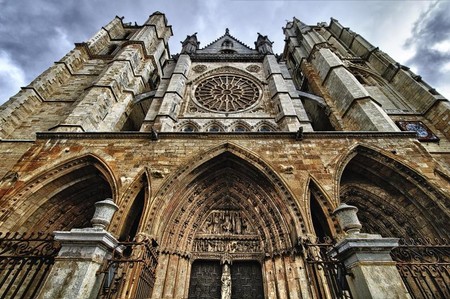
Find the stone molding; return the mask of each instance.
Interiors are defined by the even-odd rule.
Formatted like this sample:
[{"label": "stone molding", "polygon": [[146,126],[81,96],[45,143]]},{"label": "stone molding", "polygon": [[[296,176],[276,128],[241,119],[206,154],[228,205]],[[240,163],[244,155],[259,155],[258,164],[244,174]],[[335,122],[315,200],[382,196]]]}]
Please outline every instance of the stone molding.
[{"label": "stone molding", "polygon": [[113,250],[118,250],[118,241],[113,235],[103,229],[91,228],[86,228],[82,229],[73,229],[70,231],[55,231],[54,233],[56,241],[60,242],[62,246],[56,260],[61,261],[68,260],[66,261],[91,262],[100,264],[103,263],[103,257]]},{"label": "stone molding", "polygon": [[[214,139],[215,138],[219,139],[237,137],[240,139],[264,138],[295,139],[296,132],[157,132],[160,139],[168,138],[167,139],[177,138],[186,139],[196,138],[201,139],[205,137]],[[58,139],[151,139],[151,132],[142,132],[37,132],[36,135],[37,140]],[[347,132],[337,131],[324,131],[322,132],[303,132],[303,139],[322,139],[326,138],[333,139],[351,138],[360,139],[386,138],[387,139],[416,139],[416,132],[388,132],[366,131],[351,131]],[[0,139],[4,142],[9,141],[8,139]]]}]

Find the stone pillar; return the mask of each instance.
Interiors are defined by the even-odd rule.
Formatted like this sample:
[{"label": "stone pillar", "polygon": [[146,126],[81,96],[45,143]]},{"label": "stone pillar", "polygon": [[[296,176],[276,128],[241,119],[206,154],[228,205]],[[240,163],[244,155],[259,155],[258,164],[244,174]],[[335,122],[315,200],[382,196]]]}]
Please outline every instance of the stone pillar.
[{"label": "stone pillar", "polygon": [[101,206],[116,210],[117,206],[110,200],[107,200],[96,203],[96,212],[92,221],[94,225],[94,228],[74,229],[68,232],[62,231],[55,232],[55,240],[59,241],[62,246],[48,277],[43,286],[38,297],[40,299],[69,298],[97,298],[101,282],[101,278],[98,273],[104,261],[110,257],[113,251],[118,245],[118,241],[108,232],[104,228],[108,225],[114,211],[101,211]]},{"label": "stone pillar", "polygon": [[390,255],[390,251],[394,248],[398,246],[398,238],[384,238],[376,234],[364,234],[359,232],[361,226],[356,215],[357,208],[343,204],[334,211],[340,224],[346,235],[341,241],[337,243],[333,249],[329,254],[343,262],[349,274],[347,278],[352,295],[354,299],[362,298],[366,299],[375,298],[383,299],[394,298],[398,299],[403,298],[410,298],[399,274],[395,264]]},{"label": "stone pillar", "polygon": [[158,131],[173,131],[173,125],[177,122],[181,104],[186,88],[187,77],[191,66],[191,59],[189,55],[185,54],[181,54],[178,59],[176,65],[164,94],[159,110],[156,116],[154,115],[153,111],[149,111],[146,116],[144,122],[146,123],[141,130],[146,131],[150,131],[151,127],[149,124],[154,124],[155,129]]},{"label": "stone pillar", "polygon": [[313,131],[310,121],[303,106],[297,98],[297,103],[294,107],[292,96],[298,97],[298,95],[293,84],[284,78],[281,68],[274,55],[266,55],[264,59],[264,68],[267,78],[268,86],[271,99],[276,105],[277,114],[276,121],[283,129],[292,132],[296,132],[301,125],[305,131]]}]

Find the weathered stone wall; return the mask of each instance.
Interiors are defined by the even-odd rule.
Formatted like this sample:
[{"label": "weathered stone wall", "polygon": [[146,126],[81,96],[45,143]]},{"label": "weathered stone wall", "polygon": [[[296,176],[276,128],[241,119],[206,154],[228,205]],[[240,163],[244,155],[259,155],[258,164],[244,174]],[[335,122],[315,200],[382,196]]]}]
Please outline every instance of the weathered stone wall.
[{"label": "weathered stone wall", "polygon": [[[261,135],[260,137],[245,137],[238,134],[223,136],[203,134],[194,138],[188,138],[186,134],[164,135],[157,141],[151,141],[148,135],[137,137],[130,135],[108,135],[106,139],[100,135],[51,135],[59,138],[41,139],[12,167],[18,153],[3,167],[18,174],[17,185],[9,186],[6,181],[2,185],[2,192],[9,193],[3,199],[9,201],[21,190],[13,187],[24,186],[33,178],[38,178],[43,172],[69,161],[90,154],[94,155],[104,162],[111,171],[118,187],[116,200],[119,204],[123,201],[122,197],[131,184],[146,168],[153,177],[150,181],[151,194],[157,194],[159,187],[168,180],[176,179],[173,175],[177,170],[202,158],[206,151],[229,142],[266,162],[282,179],[306,215],[308,206],[305,202],[308,196],[305,192],[308,188],[309,179],[313,178],[325,193],[332,206],[338,203],[338,184],[343,160],[351,154],[351,149],[359,144],[375,148],[390,158],[400,161],[425,176],[431,183],[441,187],[445,190],[446,182],[434,174],[437,165],[420,145],[412,139],[406,138],[388,137],[384,134],[363,136],[339,135],[323,137],[319,135],[307,137],[301,141],[296,141],[294,136]],[[11,155],[11,149],[16,143],[10,143],[3,146],[3,155]],[[23,194],[17,201],[27,200]],[[14,207],[15,203],[10,202]]]},{"label": "weathered stone wall", "polygon": [[126,120],[134,96],[147,90],[149,78],[154,70],[161,74],[162,64],[168,59],[167,42],[172,33],[163,14],[153,14],[144,26],[125,27],[121,19],[117,17],[85,43],[77,44],[75,48],[2,106],[0,113],[0,138],[34,138],[34,132],[51,130],[60,131],[119,131]]}]

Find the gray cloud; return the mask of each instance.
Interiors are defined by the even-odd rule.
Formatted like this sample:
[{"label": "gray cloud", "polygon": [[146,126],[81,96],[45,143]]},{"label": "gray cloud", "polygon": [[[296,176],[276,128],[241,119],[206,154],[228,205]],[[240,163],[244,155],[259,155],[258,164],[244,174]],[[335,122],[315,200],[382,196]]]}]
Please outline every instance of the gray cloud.
[{"label": "gray cloud", "polygon": [[[375,45],[383,49],[394,42],[402,44],[411,31],[389,39],[389,35],[396,35],[395,31],[389,31],[394,25],[410,27],[412,11],[418,11],[429,4],[421,2],[409,2],[407,7],[403,1],[281,1],[246,1],[198,0],[186,1],[182,0],[160,1],[136,0],[132,1],[114,0],[23,0],[0,1],[0,78],[0,103],[18,91],[19,84],[28,83],[72,49],[73,43],[85,41],[116,16],[125,16],[125,22],[136,22],[141,25],[151,13],[158,10],[164,13],[173,27],[174,35],[169,42],[172,55],[180,51],[180,41],[196,31],[202,48],[223,34],[226,27],[230,29],[231,34],[253,48],[257,32],[267,35],[274,43],[274,51],[280,54],[283,50],[284,38],[281,27],[294,16],[307,23],[313,24],[324,21],[329,21],[329,17],[335,17],[345,26],[349,27],[366,38]],[[418,21],[414,37],[409,41],[410,45],[416,45],[428,37],[420,29],[425,26]],[[437,15],[440,20],[433,23],[430,11],[427,16],[434,27],[441,21],[448,30],[448,24],[443,15]],[[431,70],[419,69],[427,72],[422,76],[431,82],[441,76],[434,76]],[[432,56],[420,57],[419,52],[410,63],[418,64]],[[442,6],[437,6],[436,11],[443,11]],[[423,68],[431,63],[422,63]],[[387,54],[395,54],[389,49]]]},{"label": "gray cloud", "polygon": [[415,23],[412,31],[412,35],[405,43],[405,48],[415,48],[417,53],[405,63],[415,67],[420,75],[431,82],[440,83],[446,82],[448,85],[448,75],[449,71],[443,68],[444,65],[450,63],[450,52],[437,50],[435,45],[445,42],[450,43],[450,2],[445,1],[433,3],[428,10],[423,13]]}]

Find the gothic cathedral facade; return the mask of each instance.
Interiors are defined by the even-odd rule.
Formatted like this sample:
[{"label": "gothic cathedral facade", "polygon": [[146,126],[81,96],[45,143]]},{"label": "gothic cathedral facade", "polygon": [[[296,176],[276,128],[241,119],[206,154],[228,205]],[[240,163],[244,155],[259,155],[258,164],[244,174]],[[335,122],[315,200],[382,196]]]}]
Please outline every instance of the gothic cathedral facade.
[{"label": "gothic cathedral facade", "polygon": [[[142,25],[126,24],[118,16],[86,42],[81,43],[2,106],[0,112],[0,206],[0,229],[2,233],[40,231],[50,233],[90,227],[96,203],[110,198],[118,208],[105,230],[119,242],[150,240],[158,253],[151,284],[143,298],[329,298],[334,296],[326,276],[310,269],[302,241],[327,239],[338,240],[345,235],[333,211],[342,203],[357,207],[362,233],[390,238],[448,238],[450,234],[450,103],[417,75],[335,20],[310,26],[295,18],[284,26],[285,45],[283,54],[274,55],[269,37],[257,33],[254,47],[244,44],[226,28],[222,36],[201,48],[196,34],[185,37],[179,54],[171,55],[167,46],[173,30],[163,13],[156,12]],[[349,281],[353,297],[357,296]]]}]

